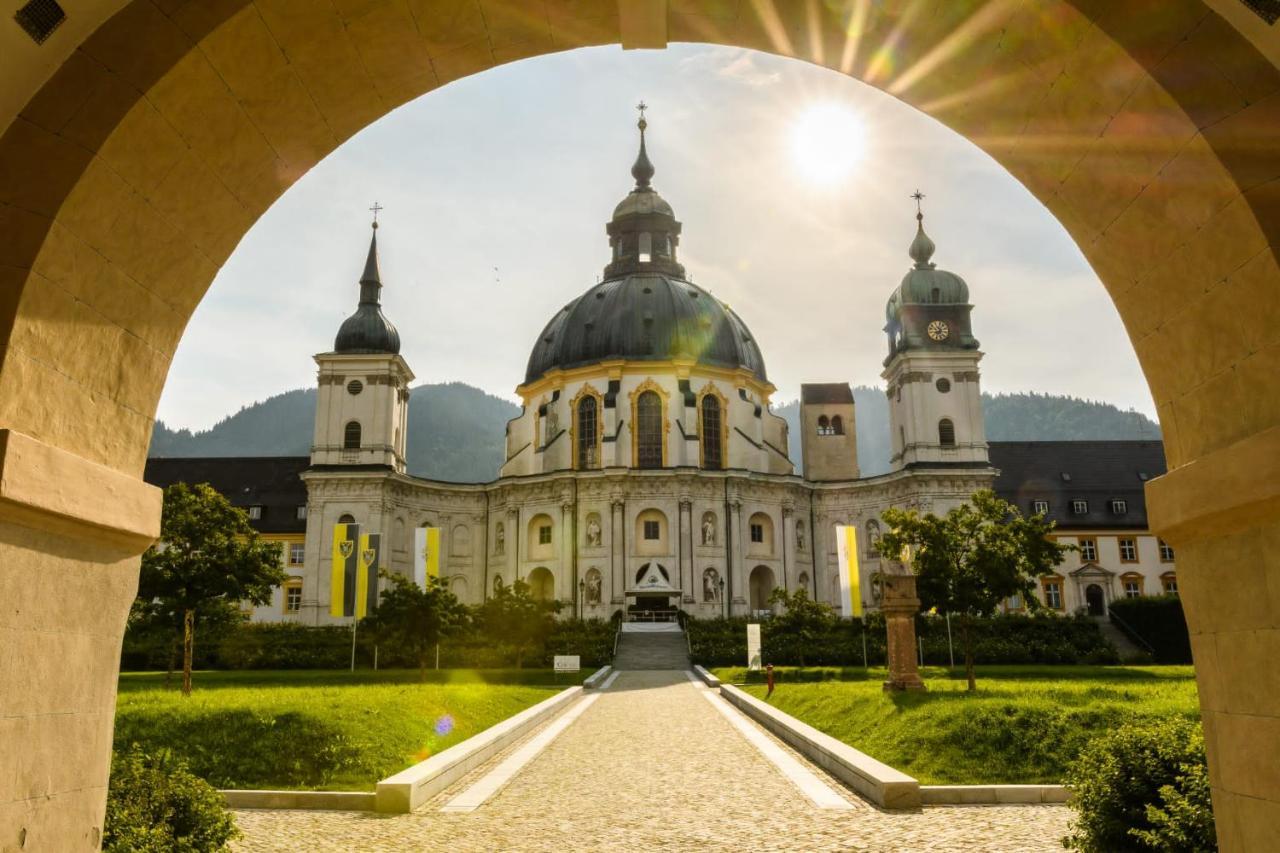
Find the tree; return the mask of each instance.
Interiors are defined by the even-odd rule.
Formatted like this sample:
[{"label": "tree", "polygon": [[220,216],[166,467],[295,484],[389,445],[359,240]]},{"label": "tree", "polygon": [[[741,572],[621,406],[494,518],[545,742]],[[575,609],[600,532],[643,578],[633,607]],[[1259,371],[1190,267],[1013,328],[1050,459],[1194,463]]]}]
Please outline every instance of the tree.
[{"label": "tree", "polygon": [[464,627],[468,618],[467,610],[447,588],[435,577],[428,578],[425,590],[404,576],[383,572],[381,576],[391,581],[391,586],[382,593],[375,613],[361,622],[368,626],[379,643],[388,643],[414,656],[420,668],[420,679],[425,681],[427,665],[431,652],[442,639]]},{"label": "tree", "polygon": [[782,587],[775,587],[768,600],[771,605],[781,605],[780,609],[775,606],[773,618],[768,621],[767,629],[773,640],[773,644],[780,652],[782,643],[789,644],[799,666],[806,666],[805,655],[806,650],[820,647],[822,640],[827,637],[836,618],[833,609],[827,604],[810,599],[807,590],[802,587],[790,594]]},{"label": "tree", "polygon": [[970,628],[972,618],[991,615],[1003,599],[1020,594],[1031,610],[1041,606],[1033,591],[1037,577],[1052,573],[1071,546],[1060,545],[1049,537],[1055,525],[1040,515],[1023,517],[1016,507],[998,498],[991,490],[979,490],[968,502],[950,510],[944,517],[896,508],[887,509],[882,518],[891,529],[881,537],[880,553],[894,555],[909,547],[913,552],[912,567],[917,576],[917,593],[924,608],[958,615],[969,691],[976,689]]},{"label": "tree", "polygon": [[[184,634],[184,612],[170,609],[164,601],[137,598],[131,607],[127,623],[127,636],[150,647],[167,649],[165,687],[169,686],[174,670],[180,665]],[[221,639],[247,619],[236,602],[219,599],[213,599],[199,604],[195,616],[195,622],[202,637],[207,641]]]},{"label": "tree", "polygon": [[532,596],[529,584],[517,579],[512,585],[499,587],[493,596],[478,608],[478,616],[482,629],[490,638],[499,639],[511,645],[516,653],[517,667],[522,668],[524,658],[527,652],[544,644],[554,626],[553,616],[563,605],[558,601],[540,601]]},{"label": "tree", "polygon": [[194,641],[199,614],[225,613],[226,606],[242,602],[258,605],[269,603],[273,589],[285,581],[280,544],[264,542],[250,525],[248,517],[207,484],[188,485],[180,482],[165,488],[160,541],[143,554],[138,597],[163,612],[181,618],[183,641],[183,695],[190,695]]}]

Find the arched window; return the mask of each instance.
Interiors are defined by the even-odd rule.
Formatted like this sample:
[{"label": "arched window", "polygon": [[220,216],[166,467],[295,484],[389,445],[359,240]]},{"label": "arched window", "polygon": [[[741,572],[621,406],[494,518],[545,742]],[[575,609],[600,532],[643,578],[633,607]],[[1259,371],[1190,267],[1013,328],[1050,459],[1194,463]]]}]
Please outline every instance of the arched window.
[{"label": "arched window", "polygon": [[351,524],[355,523],[355,519],[353,515],[349,514],[342,514],[338,520],[338,523],[343,524]]},{"label": "arched window", "polygon": [[939,442],[942,447],[954,447],[956,443],[955,436],[955,430],[953,422],[947,418],[943,418],[939,423],[938,428]]},{"label": "arched window", "polygon": [[361,426],[359,422],[355,421],[350,421],[345,427],[343,448],[347,450],[360,449],[361,445]]},{"label": "arched window", "polygon": [[719,470],[724,467],[721,428],[722,422],[720,401],[713,395],[708,393],[702,398],[701,413],[701,428],[703,467],[712,470]]},{"label": "arched window", "polygon": [[826,435],[830,434],[830,420],[825,414],[819,417],[817,424],[817,435]]},{"label": "arched window", "polygon": [[644,391],[637,400],[636,413],[635,438],[637,442],[637,467],[642,468],[660,468],[663,464],[663,427],[662,400],[655,391]]},{"label": "arched window", "polygon": [[836,415],[831,418],[831,428],[832,434],[839,435],[844,435],[844,429],[842,416]]},{"label": "arched window", "polygon": [[577,468],[582,469],[592,469],[599,466],[599,437],[597,429],[598,403],[596,397],[588,395],[577,404]]}]

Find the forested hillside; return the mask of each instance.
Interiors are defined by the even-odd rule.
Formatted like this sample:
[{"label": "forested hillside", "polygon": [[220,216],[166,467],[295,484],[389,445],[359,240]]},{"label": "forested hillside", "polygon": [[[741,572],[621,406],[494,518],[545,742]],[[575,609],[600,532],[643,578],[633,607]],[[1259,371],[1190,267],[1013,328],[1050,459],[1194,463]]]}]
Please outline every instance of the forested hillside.
[{"label": "forested hillside", "polygon": [[[494,478],[504,458],[506,422],[520,413],[518,406],[460,382],[416,387],[410,399],[407,463],[410,473],[428,478],[464,482],[484,482]],[[289,391],[244,408],[204,432],[174,431],[157,422],[152,440],[151,456],[243,456],[308,455],[311,445],[316,398],[315,389]],[[1033,393],[982,396],[989,440],[1159,439],[1159,428],[1145,416],[1104,403]],[[887,471],[890,452],[887,398],[881,390],[861,386],[854,388],[860,468],[865,477]],[[799,404],[792,402],[774,409],[790,423],[790,454],[800,472]]]},{"label": "forested hillside", "polygon": [[[505,455],[505,423],[519,413],[519,407],[463,383],[416,386],[410,397],[408,419],[410,426],[406,442],[407,465],[410,473],[428,478],[462,482],[483,482],[495,478]],[[159,421],[152,436],[151,456],[302,456],[310,453],[314,426],[316,395],[315,389],[289,391],[243,408],[206,431],[193,434],[188,430],[172,431]]]}]

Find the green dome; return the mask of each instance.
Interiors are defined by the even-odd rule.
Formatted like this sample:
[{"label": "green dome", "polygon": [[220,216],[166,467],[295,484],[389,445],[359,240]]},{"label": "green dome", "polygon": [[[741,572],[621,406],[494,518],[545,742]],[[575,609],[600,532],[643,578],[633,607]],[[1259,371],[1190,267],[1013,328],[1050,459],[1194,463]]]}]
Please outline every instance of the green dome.
[{"label": "green dome", "polygon": [[892,293],[886,305],[886,320],[893,321],[897,319],[903,305],[917,304],[951,304],[966,305],[969,301],[969,291],[966,282],[959,276],[949,271],[937,269],[935,264],[930,261],[936,246],[923,230],[922,217],[918,216],[918,230],[908,252],[915,264],[907,273],[898,288]]}]

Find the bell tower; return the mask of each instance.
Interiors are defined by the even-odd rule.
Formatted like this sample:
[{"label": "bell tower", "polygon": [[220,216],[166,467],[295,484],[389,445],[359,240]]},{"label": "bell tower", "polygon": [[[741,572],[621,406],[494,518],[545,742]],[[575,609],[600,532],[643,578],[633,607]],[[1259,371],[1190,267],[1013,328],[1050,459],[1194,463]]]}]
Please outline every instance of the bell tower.
[{"label": "bell tower", "polygon": [[917,232],[908,252],[914,263],[890,298],[885,309],[889,352],[883,374],[889,399],[893,470],[932,465],[987,466],[988,453],[982,409],[978,365],[982,357],[977,340],[972,335],[968,286],[960,276],[937,268],[931,259],[937,247],[923,230],[922,195],[918,190],[912,197],[917,201]]},{"label": "bell tower", "polygon": [[400,341],[397,330],[383,314],[380,305],[381,284],[376,240],[378,204],[374,205],[373,231],[364,270],[360,280],[360,297],[356,312],[344,321],[336,336],[333,352],[315,355],[318,371],[318,393],[311,465],[376,466],[404,473],[409,384],[415,376],[399,353]]}]

